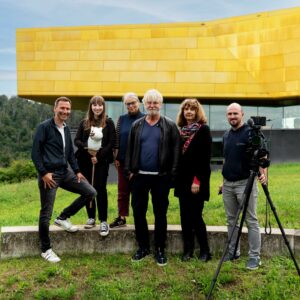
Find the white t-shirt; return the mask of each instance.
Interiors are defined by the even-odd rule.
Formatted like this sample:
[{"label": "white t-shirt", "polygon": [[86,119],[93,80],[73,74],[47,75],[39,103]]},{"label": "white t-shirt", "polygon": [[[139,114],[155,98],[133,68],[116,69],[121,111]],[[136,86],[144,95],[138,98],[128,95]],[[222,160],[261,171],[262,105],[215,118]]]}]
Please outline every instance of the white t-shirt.
[{"label": "white t-shirt", "polygon": [[57,125],[56,124],[57,128],[61,134],[63,142],[63,149],[65,152],[65,136],[64,129],[66,125],[67,124],[63,124],[63,125],[64,126],[60,127]]}]

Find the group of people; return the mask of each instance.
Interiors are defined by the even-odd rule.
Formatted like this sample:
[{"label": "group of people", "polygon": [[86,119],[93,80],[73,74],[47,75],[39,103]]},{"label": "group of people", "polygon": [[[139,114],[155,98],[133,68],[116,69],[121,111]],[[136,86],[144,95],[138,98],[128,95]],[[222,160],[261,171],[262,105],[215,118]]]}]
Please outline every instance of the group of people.
[{"label": "group of people", "polygon": [[[200,247],[199,259],[204,262],[210,261],[211,256],[205,223],[202,214],[205,202],[210,199],[210,165],[212,138],[203,107],[197,99],[186,99],[181,103],[176,123],[161,114],[163,98],[159,91],[152,89],[146,92],[143,98],[145,114],[139,110],[140,102],[136,93],[126,93],[122,100],[128,112],[118,118],[116,129],[113,120],[106,115],[104,98],[100,96],[93,96],[90,100],[86,117],[80,122],[74,141],[78,150],[74,153],[70,131],[66,123],[71,111],[71,101],[66,97],[59,97],[54,104],[54,117],[41,123],[36,130],[32,150],[32,159],[38,172],[38,184],[40,192],[41,207],[39,221],[39,235],[41,243],[41,255],[46,261],[59,262],[59,258],[52,249],[49,234],[49,226],[52,215],[56,192],[59,187],[80,195],[72,204],[65,208],[53,223],[69,232],[75,232],[79,229],[71,223],[70,217],[76,214],[82,207],[86,207],[88,218],[85,228],[96,227],[96,208],[100,224],[100,236],[108,236],[110,228],[126,225],[126,218],[129,214],[130,195],[138,248],[132,257],[133,262],[140,261],[151,253],[148,226],[146,217],[149,193],[151,194],[155,222],[154,231],[155,260],[158,265],[163,266],[167,264],[166,248],[167,230],[167,214],[170,189],[174,187],[174,193],[179,200],[183,245],[182,261],[187,261],[194,257],[195,237]],[[239,104],[235,103],[228,106],[226,113],[231,128],[223,135],[224,151],[223,182],[222,189],[229,233],[238,229],[238,223],[234,229],[233,221],[241,200],[247,180],[250,175],[250,161],[246,154],[249,131],[249,125],[243,123],[243,110]],[[247,269],[256,269],[260,264],[260,232],[256,214],[257,192],[257,184],[254,184],[246,216],[246,222],[249,233],[249,259]],[[118,215],[110,225],[107,222],[108,199],[107,192],[107,182],[109,166],[113,161],[118,171]],[[233,238],[225,260],[239,259],[239,247],[234,256],[234,248],[235,242]],[[259,177],[260,182],[266,184],[266,173],[262,170]]]}]

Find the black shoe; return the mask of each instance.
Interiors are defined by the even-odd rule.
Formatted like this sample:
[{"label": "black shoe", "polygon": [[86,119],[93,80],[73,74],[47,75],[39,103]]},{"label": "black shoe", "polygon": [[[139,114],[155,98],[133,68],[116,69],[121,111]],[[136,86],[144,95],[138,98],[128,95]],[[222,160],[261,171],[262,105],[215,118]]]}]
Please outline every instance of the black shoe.
[{"label": "black shoe", "polygon": [[120,216],[118,217],[110,224],[110,228],[121,227],[122,227],[126,225],[126,221],[125,217],[123,220]]},{"label": "black shoe", "polygon": [[240,257],[240,255],[234,255],[234,256],[231,254],[227,253],[224,258],[223,262],[238,260]]},{"label": "black shoe", "polygon": [[206,262],[212,259],[212,255],[208,252],[209,253],[205,252],[207,253],[200,253],[199,260],[203,261],[201,262]]},{"label": "black shoe", "polygon": [[145,249],[139,248],[136,252],[132,257],[131,261],[133,262],[137,262],[143,260],[146,256],[150,254],[150,253],[149,249]]},{"label": "black shoe", "polygon": [[185,251],[182,256],[181,259],[183,262],[186,262],[193,258],[193,252],[191,251]]},{"label": "black shoe", "polygon": [[167,258],[164,252],[165,251],[157,251],[156,254],[155,258],[156,260],[157,265],[162,266],[163,266],[167,265]]}]

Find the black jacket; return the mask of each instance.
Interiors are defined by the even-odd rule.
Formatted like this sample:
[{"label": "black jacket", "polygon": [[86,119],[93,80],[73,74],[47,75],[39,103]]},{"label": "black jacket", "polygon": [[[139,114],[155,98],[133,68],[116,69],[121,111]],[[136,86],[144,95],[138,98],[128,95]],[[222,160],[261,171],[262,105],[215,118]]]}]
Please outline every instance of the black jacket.
[{"label": "black jacket", "polygon": [[58,172],[62,172],[66,170],[69,163],[74,172],[77,173],[79,172],[79,168],[75,158],[74,151],[72,143],[71,134],[68,126],[64,126],[65,140],[65,151],[63,151],[63,140],[61,134],[57,128],[53,118],[45,121],[40,124],[37,128],[34,138],[32,149],[32,160],[39,174],[43,176],[47,173],[56,171]]},{"label": "black jacket", "polygon": [[[170,175],[174,178],[177,173],[178,163],[180,152],[180,137],[179,132],[175,123],[170,119],[166,117],[161,116],[158,125],[161,130],[160,140],[159,155],[159,175]],[[140,141],[140,138],[146,116],[144,116],[133,123],[129,135],[124,169],[126,174],[132,173],[137,174],[139,170]]]},{"label": "black jacket", "polygon": [[[106,125],[103,129],[103,136],[101,145],[101,149],[96,154],[97,159],[100,163],[103,162],[111,163],[113,160],[113,149],[115,142],[116,137],[116,133],[114,123],[111,118],[106,118]],[[85,120],[82,120],[79,125],[74,141],[74,143],[78,148],[76,152],[76,156],[78,160],[85,163],[90,162],[91,157],[86,148],[88,139],[90,134],[90,129],[86,130],[84,128],[84,124]]]},{"label": "black jacket", "polygon": [[[212,140],[209,127],[206,125],[202,125],[193,138],[184,154],[181,154],[179,162],[179,168],[178,175],[176,179],[175,188],[175,196],[180,197],[186,197],[190,195],[199,199],[208,201],[210,196],[210,185],[209,187],[211,170],[210,166],[211,150],[211,146]],[[200,192],[196,194],[191,194],[191,186],[193,182],[195,176],[200,182]]]}]

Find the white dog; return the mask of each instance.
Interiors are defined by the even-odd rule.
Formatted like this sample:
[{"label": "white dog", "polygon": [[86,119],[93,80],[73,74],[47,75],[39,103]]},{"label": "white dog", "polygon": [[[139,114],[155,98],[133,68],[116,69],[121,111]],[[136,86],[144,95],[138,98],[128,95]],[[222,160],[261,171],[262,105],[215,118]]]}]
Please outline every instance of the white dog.
[{"label": "white dog", "polygon": [[88,139],[88,149],[91,150],[98,151],[101,147],[103,135],[102,130],[104,129],[101,127],[94,127],[92,126],[91,128],[90,135]]}]

